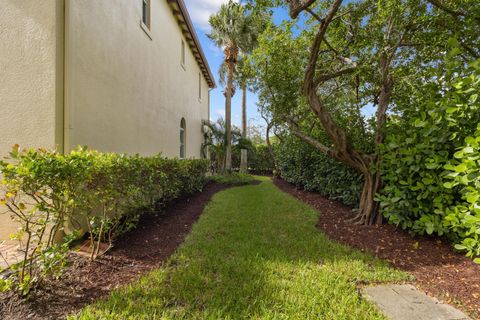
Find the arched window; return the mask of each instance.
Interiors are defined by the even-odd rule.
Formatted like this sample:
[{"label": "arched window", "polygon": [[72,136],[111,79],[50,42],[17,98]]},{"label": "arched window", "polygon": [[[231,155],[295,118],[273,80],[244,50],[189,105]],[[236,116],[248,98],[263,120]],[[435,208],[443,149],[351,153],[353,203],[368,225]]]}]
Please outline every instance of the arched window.
[{"label": "arched window", "polygon": [[181,119],[180,128],[180,158],[183,159],[185,158],[186,154],[186,123],[184,118]]}]

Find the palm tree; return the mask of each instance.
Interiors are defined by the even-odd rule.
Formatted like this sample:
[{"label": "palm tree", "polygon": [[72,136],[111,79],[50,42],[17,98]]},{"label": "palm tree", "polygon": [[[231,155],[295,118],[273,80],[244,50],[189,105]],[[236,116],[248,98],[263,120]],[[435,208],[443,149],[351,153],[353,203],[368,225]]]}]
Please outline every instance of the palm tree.
[{"label": "palm tree", "polygon": [[[242,91],[242,138],[247,140],[247,87],[249,83],[252,78],[251,69],[248,64],[245,58],[240,60],[238,75],[238,79],[239,85]],[[242,149],[241,153],[240,172],[244,173],[248,173],[248,154],[247,149]],[[252,43],[252,47],[248,49],[254,50],[254,44]]]},{"label": "palm tree", "polygon": [[[235,91],[235,87],[239,87],[242,92],[242,139],[247,140],[247,91],[248,85],[252,77],[250,68],[247,62],[245,53],[241,52],[238,57],[236,67],[234,73],[233,80],[234,84],[232,96],[233,97]],[[242,149],[241,153],[240,172],[247,173],[248,154],[247,149]],[[221,86],[226,84],[226,77],[228,73],[228,65],[224,62],[221,66],[219,71],[220,81]],[[254,50],[253,46],[249,49]]]},{"label": "palm tree", "polygon": [[225,91],[225,95],[226,99],[225,104],[226,139],[225,166],[225,171],[230,172],[232,168],[231,129],[231,99],[234,92],[234,73],[238,58],[240,52],[248,52],[254,42],[259,32],[259,25],[254,15],[248,14],[246,9],[241,3],[237,3],[231,0],[227,4],[223,4],[218,12],[210,17],[209,22],[212,28],[211,33],[207,36],[219,47],[224,49],[224,60],[227,70],[227,79]]},{"label": "palm tree", "polygon": [[[203,125],[208,128],[208,134],[205,135],[205,142],[202,146],[202,151],[207,158],[207,153],[209,153],[211,161],[212,167],[212,171],[215,173],[224,171],[225,149],[225,145],[226,141],[225,136],[225,122],[222,118],[218,118],[216,122],[208,121],[203,121]],[[232,131],[232,144],[237,146],[242,145],[242,140],[241,133],[239,129],[233,126]]]}]

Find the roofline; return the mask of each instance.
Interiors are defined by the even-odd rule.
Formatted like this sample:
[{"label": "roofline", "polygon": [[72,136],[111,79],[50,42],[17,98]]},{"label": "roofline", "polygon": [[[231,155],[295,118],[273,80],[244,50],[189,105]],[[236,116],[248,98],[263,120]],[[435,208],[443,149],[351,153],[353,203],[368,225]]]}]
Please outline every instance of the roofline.
[{"label": "roofline", "polygon": [[195,29],[193,26],[190,16],[183,0],[167,0],[171,7],[174,15],[178,22],[186,39],[190,46],[206,80],[210,88],[216,88],[216,83],[205,55],[197,36]]}]

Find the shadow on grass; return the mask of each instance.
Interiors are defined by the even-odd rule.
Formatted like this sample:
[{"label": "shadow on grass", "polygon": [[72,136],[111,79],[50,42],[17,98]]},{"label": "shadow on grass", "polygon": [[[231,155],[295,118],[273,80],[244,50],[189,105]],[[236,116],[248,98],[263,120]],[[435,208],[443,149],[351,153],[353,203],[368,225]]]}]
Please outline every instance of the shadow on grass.
[{"label": "shadow on grass", "polygon": [[360,298],[356,286],[357,282],[389,281],[404,280],[406,275],[392,269],[382,262],[329,240],[315,228],[318,213],[279,190],[266,178],[262,177],[263,184],[233,188],[216,195],[182,246],[165,266],[147,275],[143,279],[124,288],[114,291],[108,299],[89,307],[80,315],[80,319],[384,319],[373,306]]}]

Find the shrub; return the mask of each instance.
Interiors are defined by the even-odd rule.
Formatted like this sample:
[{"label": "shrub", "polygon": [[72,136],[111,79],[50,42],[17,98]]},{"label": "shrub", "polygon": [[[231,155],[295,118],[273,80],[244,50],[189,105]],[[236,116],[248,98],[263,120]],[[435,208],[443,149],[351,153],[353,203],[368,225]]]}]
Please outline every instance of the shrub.
[{"label": "shrub", "polygon": [[271,174],[274,170],[274,165],[272,157],[270,153],[267,145],[260,144],[262,145],[257,145],[253,147],[251,151],[249,151],[248,157],[249,167],[250,171],[255,173],[262,174]]},{"label": "shrub", "polygon": [[[11,153],[11,162],[0,161],[0,171],[3,176],[2,185],[4,195],[0,202],[8,208],[12,218],[21,225],[21,230],[13,237],[23,243],[24,261],[12,268],[13,272],[8,279],[0,280],[0,287],[7,289],[13,287],[23,295],[27,295],[33,286],[39,283],[43,277],[54,274],[58,276],[65,262],[66,250],[76,233],[83,233],[82,228],[86,228],[90,237],[92,260],[98,253],[100,243],[106,241],[110,243],[117,237],[135,227],[142,212],[154,212],[182,194],[200,191],[204,185],[208,162],[204,160],[185,160],[167,159],[160,156],[146,157],[102,153],[81,148],[66,155],[44,150],[21,150],[16,145]],[[73,230],[73,235],[65,238],[62,243],[57,241],[65,229],[65,225]]]},{"label": "shrub", "polygon": [[341,202],[350,206],[357,206],[363,185],[363,180],[361,175],[352,169],[325,155],[307,144],[292,136],[285,136],[275,149],[277,164],[280,175],[286,181],[310,191],[318,192],[327,197]]},{"label": "shrub", "polygon": [[210,177],[210,180],[217,183],[222,184],[237,186],[250,184],[254,182],[255,178],[249,174],[245,174],[233,172],[234,173],[222,175],[217,175]]},{"label": "shrub", "polygon": [[[457,235],[460,241],[454,246],[459,250],[466,251],[468,256],[473,257],[477,263],[480,263],[480,124],[478,124],[475,134],[466,137],[464,146],[461,146],[454,155],[454,159],[450,160],[444,167],[447,171],[446,179],[451,179],[451,182],[445,182],[444,187],[448,189],[456,189],[461,196],[461,200],[457,200],[454,206],[447,207],[445,211],[444,225]],[[478,99],[478,95],[470,99],[473,103]]]},{"label": "shrub", "polygon": [[394,121],[388,129],[391,131],[383,148],[383,168],[384,190],[379,198],[384,216],[392,223],[417,234],[435,234],[448,237],[455,245],[457,249],[466,251],[468,256],[480,256],[480,163],[480,148],[478,143],[480,139],[480,102],[477,95],[480,90],[480,60],[466,68],[463,64],[450,65],[446,77],[438,77],[432,82],[419,89],[412,105],[398,121]]}]

